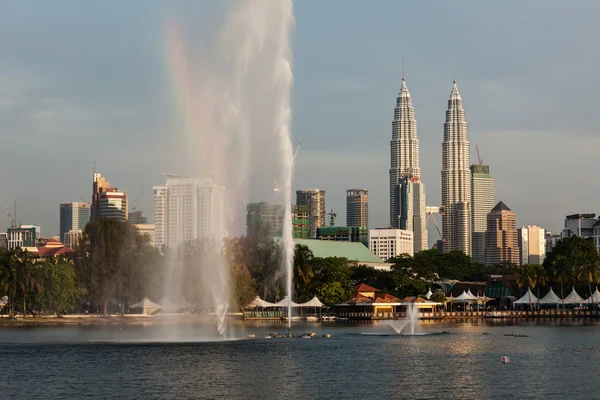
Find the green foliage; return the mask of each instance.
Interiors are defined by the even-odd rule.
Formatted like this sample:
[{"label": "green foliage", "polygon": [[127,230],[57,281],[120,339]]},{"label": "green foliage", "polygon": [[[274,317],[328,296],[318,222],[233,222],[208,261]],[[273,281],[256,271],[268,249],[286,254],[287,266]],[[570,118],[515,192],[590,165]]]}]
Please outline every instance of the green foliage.
[{"label": "green foliage", "polygon": [[431,301],[440,303],[444,303],[448,300],[447,299],[444,293],[438,291],[438,292],[433,293],[431,297],[430,298]]},{"label": "green foliage", "polygon": [[43,290],[38,297],[37,302],[38,309],[59,315],[72,312],[74,311],[76,302],[86,291],[78,285],[74,264],[65,258],[60,257],[51,259],[40,265]]}]

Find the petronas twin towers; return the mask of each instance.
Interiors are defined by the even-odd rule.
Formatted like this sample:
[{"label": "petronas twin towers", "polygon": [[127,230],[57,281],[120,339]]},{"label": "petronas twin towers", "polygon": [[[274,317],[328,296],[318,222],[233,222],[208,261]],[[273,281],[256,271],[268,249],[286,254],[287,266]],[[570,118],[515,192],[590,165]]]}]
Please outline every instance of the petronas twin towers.
[{"label": "petronas twin towers", "polygon": [[[425,186],[420,180],[419,153],[419,142],[417,138],[417,129],[412,100],[403,75],[401,88],[397,98],[392,128],[390,181],[390,226],[414,231],[414,253],[428,248],[425,194]],[[460,94],[455,82],[449,99],[444,126],[444,139],[442,145],[442,176],[443,251],[460,250],[467,254],[471,254],[471,192],[470,145],[468,139],[467,124]]]}]

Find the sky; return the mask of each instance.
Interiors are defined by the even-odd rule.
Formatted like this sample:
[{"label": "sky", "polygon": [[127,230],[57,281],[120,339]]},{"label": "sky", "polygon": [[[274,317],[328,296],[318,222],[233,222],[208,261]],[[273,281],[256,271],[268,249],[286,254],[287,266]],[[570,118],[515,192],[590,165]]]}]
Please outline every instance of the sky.
[{"label": "sky", "polygon": [[[403,58],[418,126],[422,180],[427,186],[427,205],[441,205],[441,146],[445,113],[456,61],[457,81],[468,119],[472,164],[477,160],[475,144],[496,180],[496,197],[516,212],[518,225],[539,225],[554,232],[562,229],[565,214],[598,211],[600,188],[593,175],[600,141],[595,115],[598,107],[599,26],[596,20],[600,3],[591,0],[570,2],[547,0],[484,2],[474,0],[452,3],[423,0],[419,2],[334,0],[304,0],[295,2],[295,29],[293,40],[292,136],[294,145],[302,142],[295,165],[294,189],[325,188],[328,208],[336,210],[338,226],[345,223],[345,190],[351,188],[369,188],[370,228],[388,226],[389,146],[395,99],[400,87]],[[163,184],[163,172],[180,173],[177,153],[181,135],[173,92],[173,82],[164,45],[165,20],[177,20],[193,34],[186,40],[190,48],[206,46],[226,12],[222,2],[204,1],[143,2],[56,0],[52,2],[24,1],[4,3],[0,19],[0,174],[0,206],[17,204],[17,223],[40,225],[43,236],[58,234],[60,202],[91,200],[93,164],[113,185],[128,192],[132,203],[140,196],[139,207],[152,220],[152,186]],[[250,200],[268,199],[271,193],[251,192]],[[8,227],[8,217],[2,209],[0,225]],[[439,238],[431,226],[430,241]]]}]

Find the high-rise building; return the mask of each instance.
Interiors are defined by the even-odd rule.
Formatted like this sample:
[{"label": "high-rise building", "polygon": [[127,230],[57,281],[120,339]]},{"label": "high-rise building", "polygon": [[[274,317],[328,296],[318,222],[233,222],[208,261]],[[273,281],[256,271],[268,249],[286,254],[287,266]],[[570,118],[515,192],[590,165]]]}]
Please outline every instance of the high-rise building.
[{"label": "high-rise building", "polygon": [[311,227],[310,238],[316,238],[316,232],[317,228],[325,226],[326,213],[325,204],[325,190],[317,189],[310,189],[306,190],[296,190],[296,205],[301,206],[307,206],[308,210],[309,218],[311,222]]},{"label": "high-rise building", "polygon": [[168,186],[153,186],[153,193],[154,215],[155,229],[154,238],[155,246],[160,249],[162,246],[167,245],[167,208]]},{"label": "high-rise building", "polygon": [[101,217],[115,219],[122,221],[127,221],[128,217],[128,198],[126,193],[110,186],[110,183],[106,180],[104,176],[99,173],[94,172],[93,177],[93,192],[91,209],[90,220]]},{"label": "high-rise building", "polygon": [[391,153],[391,162],[389,174],[390,180],[390,227],[409,230],[414,232],[413,239],[414,251],[415,253],[428,248],[428,240],[426,215],[425,186],[420,179],[419,154],[419,142],[417,136],[417,123],[415,119],[411,96],[407,88],[405,78],[403,73],[401,88],[397,98],[392,125],[392,139],[390,143]]},{"label": "high-rise building", "polygon": [[60,203],[59,239],[66,247],[74,247],[75,243],[71,243],[69,232],[73,230],[79,231],[83,231],[90,218],[90,204],[83,202],[70,202],[66,203]]},{"label": "high-rise building", "polygon": [[[282,236],[285,209],[282,204],[270,204],[263,201],[258,203],[249,203],[247,206],[247,236],[252,236],[262,229],[266,230],[269,235],[278,237]],[[307,206],[300,206],[292,205],[291,209],[292,215],[292,234],[294,238],[308,238],[310,233],[310,220]]]},{"label": "high-rise building", "polygon": [[485,264],[488,266],[503,265],[511,263],[519,266],[519,252],[518,235],[516,227],[516,214],[501,201],[488,213],[487,220],[486,243],[485,254],[486,260]]},{"label": "high-rise building", "polygon": [[594,213],[582,213],[578,214],[567,215],[564,222],[564,228],[563,232],[562,237],[570,237],[574,235],[584,238],[591,237],[593,236],[593,228],[597,220]]},{"label": "high-rise building", "polygon": [[333,226],[318,228],[317,231],[317,239],[325,241],[335,241],[358,242],[363,243],[367,248],[369,244],[368,237],[369,233],[368,228],[364,227]]},{"label": "high-rise building", "polygon": [[428,248],[428,238],[425,197],[425,186],[418,177],[405,174],[400,177],[399,183],[396,187],[395,194],[395,205],[397,208],[397,221],[395,227],[398,229],[413,231],[413,253],[417,253]]},{"label": "high-rise building", "polygon": [[414,255],[413,250],[413,232],[408,230],[395,229],[391,229],[372,229],[369,233],[369,248],[371,252],[384,261],[402,254]]},{"label": "high-rise building", "polygon": [[470,145],[468,139],[468,132],[462,100],[455,81],[448,103],[448,108],[444,125],[444,139],[442,145],[442,198],[443,214],[442,218],[443,228],[443,251],[447,252],[455,250],[463,251],[467,255],[471,255],[471,182],[470,159]]},{"label": "high-rise building", "polygon": [[368,189],[347,189],[346,206],[346,225],[349,227],[363,227],[368,229]]},{"label": "high-rise building", "polygon": [[128,217],[128,221],[132,224],[139,224],[143,225],[144,224],[148,224],[148,218],[144,216],[142,211],[136,210],[138,211],[130,211]]},{"label": "high-rise building", "polygon": [[487,229],[487,216],[495,204],[495,185],[493,176],[489,173],[489,165],[477,164],[479,165],[471,165],[471,208],[472,230],[472,258],[474,262],[481,263],[485,263],[485,233]]},{"label": "high-rise building", "polygon": [[225,236],[223,217],[224,188],[215,184],[209,179],[202,180],[184,176],[166,174],[166,185],[154,187],[155,245],[159,246],[166,245],[172,248],[176,248],[182,243],[187,241],[210,237],[217,238]]},{"label": "high-rise building", "polygon": [[520,265],[522,266],[526,264],[542,264],[545,258],[546,252],[546,237],[545,230],[537,226],[526,226],[518,229],[518,242],[520,254]]}]

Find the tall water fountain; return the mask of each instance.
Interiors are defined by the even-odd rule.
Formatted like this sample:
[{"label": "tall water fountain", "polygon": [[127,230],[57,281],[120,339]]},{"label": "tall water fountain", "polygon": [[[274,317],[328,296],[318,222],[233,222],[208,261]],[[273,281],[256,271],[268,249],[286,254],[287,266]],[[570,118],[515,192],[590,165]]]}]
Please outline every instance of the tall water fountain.
[{"label": "tall water fountain", "polygon": [[[214,248],[198,264],[203,284],[199,290],[210,295],[210,302],[216,316],[219,333],[224,335],[226,314],[229,307],[229,296],[227,263],[221,250],[221,237],[241,234],[245,225],[245,208],[252,192],[260,191],[264,197],[272,195],[272,183],[275,179],[279,184],[279,194],[284,205],[283,248],[281,274],[285,276],[285,289],[288,295],[288,325],[291,321],[292,280],[294,247],[292,234],[291,199],[293,168],[290,97],[293,80],[291,65],[291,35],[294,27],[293,0],[233,0],[212,42],[204,47],[188,44],[186,28],[193,29],[194,25],[170,19],[165,26],[165,50],[179,113],[174,114],[175,124],[185,132],[190,170],[201,179],[208,179],[216,188],[222,188],[222,207],[211,212],[215,222],[212,233]],[[165,294],[180,292],[183,281],[180,269],[174,264],[165,280]],[[220,6],[222,2],[215,2],[211,6]]]}]

